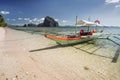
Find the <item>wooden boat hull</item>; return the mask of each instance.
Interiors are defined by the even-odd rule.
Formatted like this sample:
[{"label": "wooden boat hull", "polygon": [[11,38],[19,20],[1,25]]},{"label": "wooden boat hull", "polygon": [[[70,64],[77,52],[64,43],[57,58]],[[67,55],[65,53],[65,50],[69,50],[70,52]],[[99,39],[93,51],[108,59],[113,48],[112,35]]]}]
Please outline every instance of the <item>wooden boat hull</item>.
[{"label": "wooden boat hull", "polygon": [[65,37],[57,36],[46,34],[45,33],[45,37],[55,41],[59,44],[62,45],[69,45],[76,44],[84,42],[89,41],[94,39],[95,38],[90,36],[80,37]]}]

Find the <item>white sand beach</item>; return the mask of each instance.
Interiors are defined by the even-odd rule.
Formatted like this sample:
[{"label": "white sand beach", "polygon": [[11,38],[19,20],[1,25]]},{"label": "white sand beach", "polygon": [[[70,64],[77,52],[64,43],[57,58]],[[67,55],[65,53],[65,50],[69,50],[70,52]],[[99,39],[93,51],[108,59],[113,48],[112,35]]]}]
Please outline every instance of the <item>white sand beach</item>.
[{"label": "white sand beach", "polygon": [[[88,53],[84,51],[70,46],[68,47],[61,47],[57,46],[55,42],[48,39],[41,35],[28,33],[22,31],[18,31],[8,28],[7,27],[5,33],[0,27],[0,80],[120,80],[120,59],[119,57],[116,63],[114,63],[112,62],[112,58],[107,58],[91,54]],[[108,52],[101,52],[105,50],[101,49],[103,50],[99,50],[99,54],[100,53],[102,54]],[[56,47],[54,47],[51,49],[47,47],[52,47],[50,46],[56,46]],[[82,46],[80,45],[76,45],[75,47]],[[97,55],[98,53],[98,52],[96,53]]]}]

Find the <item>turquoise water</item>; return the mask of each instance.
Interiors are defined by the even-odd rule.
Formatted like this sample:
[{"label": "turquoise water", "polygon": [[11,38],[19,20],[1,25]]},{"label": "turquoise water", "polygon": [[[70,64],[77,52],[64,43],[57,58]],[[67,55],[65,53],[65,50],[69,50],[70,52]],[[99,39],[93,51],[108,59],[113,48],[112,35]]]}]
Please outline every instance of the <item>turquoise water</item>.
[{"label": "turquoise water", "polygon": [[[67,26],[69,27],[10,27],[17,30],[22,30],[23,31],[37,33],[41,34],[48,33],[52,33],[56,34],[54,33],[59,34],[74,34],[76,29],[77,33],[78,32],[82,29],[88,30],[87,29],[89,28],[85,27],[79,27],[75,28],[75,26],[71,27]],[[97,30],[100,31],[100,30],[104,30],[104,32],[102,33],[107,34],[116,34],[120,35],[120,27],[97,27]],[[91,30],[96,29],[96,27],[91,27],[90,30],[93,31]]]},{"label": "turquoise water", "polygon": [[[78,32],[82,29],[86,30],[87,32],[88,28],[86,27],[77,27],[73,26],[71,27],[68,26],[64,27],[10,27],[14,29],[23,31],[28,32],[32,34],[39,34],[43,35],[47,33],[48,34],[64,35],[62,34],[66,35],[75,34],[75,29],[77,33]],[[111,39],[119,44],[120,42],[120,27],[97,27],[97,31],[99,31],[103,30],[103,37],[105,38],[109,36],[109,39]],[[92,27],[90,27],[90,31],[93,31],[91,30],[96,29],[96,26]]]},{"label": "turquoise water", "polygon": [[[64,27],[10,27],[14,29],[23,31],[28,32],[32,34],[39,34],[43,35],[47,33],[48,34],[64,35],[62,34],[66,35],[75,34],[75,29],[77,33],[78,32],[82,29],[86,30],[87,32],[88,28],[86,27],[77,27],[73,26],[71,27],[68,26]],[[97,27],[97,31],[99,31],[103,30],[103,38],[105,38],[109,37],[110,41],[109,39],[109,41],[112,43],[114,42],[111,41],[110,40],[112,40],[119,44],[116,45],[120,44],[120,27]],[[93,31],[91,30],[96,29],[96,26],[92,27],[90,27],[90,31]],[[106,40],[106,42],[103,42],[107,44],[108,41]]]},{"label": "turquoise water", "polygon": [[[91,43],[90,44],[88,43],[84,43],[86,44],[87,44],[87,45],[79,49],[89,53],[92,51],[91,54],[98,55],[96,56],[101,56],[103,57],[112,59],[112,62],[117,62],[118,56],[119,58],[120,44],[120,27],[98,27],[97,30],[99,31],[103,30],[103,36],[101,38],[94,41],[92,43],[92,47],[91,45],[90,47]],[[31,35],[34,34],[38,34],[43,35],[47,33],[50,34],[62,35],[63,34],[67,35],[71,34],[75,34],[75,29],[78,32],[82,29],[84,28],[86,30],[89,28],[85,27],[79,27],[75,28],[74,26],[72,27],[10,27],[16,30],[24,31],[30,33]],[[97,27],[91,27],[90,30],[92,30],[96,28]],[[84,48],[87,46],[88,48],[89,49]],[[84,45],[85,44],[80,44],[80,45]],[[107,38],[108,36],[108,40]],[[77,48],[78,49],[78,46]]]}]

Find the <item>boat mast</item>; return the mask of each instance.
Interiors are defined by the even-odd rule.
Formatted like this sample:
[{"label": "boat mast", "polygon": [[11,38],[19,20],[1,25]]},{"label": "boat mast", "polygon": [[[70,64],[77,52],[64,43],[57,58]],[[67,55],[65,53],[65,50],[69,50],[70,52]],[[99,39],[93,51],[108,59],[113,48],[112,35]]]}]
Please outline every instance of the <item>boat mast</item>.
[{"label": "boat mast", "polygon": [[75,36],[77,33],[77,17],[76,15],[76,19],[75,28]]},{"label": "boat mast", "polygon": [[[88,23],[88,31],[89,33],[89,29],[90,25]],[[88,21],[90,21],[90,17],[89,16]]]}]

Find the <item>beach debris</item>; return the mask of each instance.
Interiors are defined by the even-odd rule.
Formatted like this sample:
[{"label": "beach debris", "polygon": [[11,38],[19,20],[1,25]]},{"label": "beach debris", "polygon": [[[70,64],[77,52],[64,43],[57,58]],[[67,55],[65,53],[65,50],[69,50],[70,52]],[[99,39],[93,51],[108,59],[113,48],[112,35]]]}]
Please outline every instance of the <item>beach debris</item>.
[{"label": "beach debris", "polygon": [[16,75],[17,80],[18,78],[18,76]]},{"label": "beach debris", "polygon": [[13,80],[18,80],[18,76],[17,75],[13,78],[11,79]]},{"label": "beach debris", "polygon": [[5,79],[8,80],[8,78]]},{"label": "beach debris", "polygon": [[36,78],[36,75],[34,73],[34,78]]},{"label": "beach debris", "polygon": [[86,66],[84,66],[84,70],[88,70],[90,69]]},{"label": "beach debris", "polygon": [[30,72],[26,72],[27,76],[29,73]]}]

